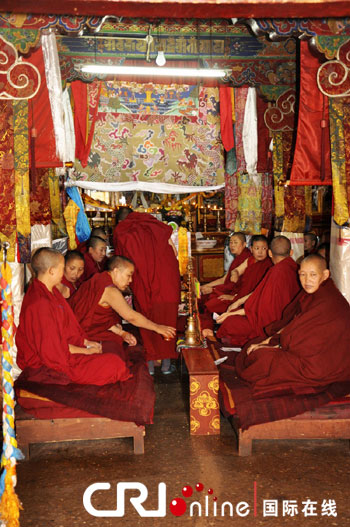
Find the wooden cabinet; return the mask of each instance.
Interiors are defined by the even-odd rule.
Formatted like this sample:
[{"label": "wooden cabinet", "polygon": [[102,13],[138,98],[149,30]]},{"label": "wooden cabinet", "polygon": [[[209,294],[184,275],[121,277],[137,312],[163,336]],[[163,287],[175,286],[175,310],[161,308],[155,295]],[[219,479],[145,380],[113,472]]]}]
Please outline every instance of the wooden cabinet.
[{"label": "wooden cabinet", "polygon": [[192,251],[192,256],[194,257],[195,265],[195,271],[196,275],[201,283],[209,282],[223,276],[224,272],[224,251],[223,247],[218,249],[214,248],[199,251],[195,250]]},{"label": "wooden cabinet", "polygon": [[204,232],[203,234],[205,238],[213,238],[218,240],[215,248],[198,250],[196,247],[196,241],[195,234],[192,232],[192,254],[194,261],[194,270],[199,281],[202,283],[210,282],[224,275],[224,242],[229,232]]}]

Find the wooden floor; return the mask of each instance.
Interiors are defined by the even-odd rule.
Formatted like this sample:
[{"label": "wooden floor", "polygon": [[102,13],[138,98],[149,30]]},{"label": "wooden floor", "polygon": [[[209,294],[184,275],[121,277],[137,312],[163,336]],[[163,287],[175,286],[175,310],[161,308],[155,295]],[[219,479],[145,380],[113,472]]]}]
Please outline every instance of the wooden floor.
[{"label": "wooden floor", "polygon": [[[20,527],[72,527],[161,526],[192,527],[233,525],[237,527],[290,527],[345,527],[350,526],[349,491],[349,474],[350,458],[347,440],[259,440],[254,442],[252,456],[239,458],[235,433],[228,421],[221,419],[221,434],[209,436],[190,436],[188,418],[188,379],[183,376],[182,383],[177,373],[165,377],[156,371],[155,380],[157,399],[154,425],[146,426],[145,455],[134,456],[131,438],[39,445],[32,446],[30,460],[19,463],[17,492],[24,508],[20,518]],[[188,510],[181,518],[173,516],[168,507],[164,518],[141,518],[128,502],[123,518],[99,518],[88,515],[83,506],[83,493],[94,482],[109,482],[112,490],[95,493],[93,504],[98,509],[116,509],[116,483],[129,481],[144,483],[150,496],[143,506],[150,509],[157,508],[157,489],[160,482],[166,482],[168,505],[173,498],[182,497],[181,490],[185,485],[194,488],[192,498],[183,498],[186,503],[196,500],[203,502],[208,495],[208,516],[190,518]],[[239,518],[235,512],[232,518],[212,515],[213,497],[217,497],[216,503],[220,506],[225,500],[235,505],[240,501],[246,501],[250,508],[249,517]],[[300,514],[294,518],[282,516],[282,501],[296,500]],[[334,517],[321,516],[321,504],[324,499],[335,499],[338,516]],[[263,517],[263,500],[276,500],[280,509],[277,517]],[[317,502],[317,516],[305,517],[302,513],[302,502],[308,499]],[[256,482],[256,518],[254,514],[254,482]],[[195,489],[196,482],[204,485],[200,494]],[[213,494],[208,494],[208,488],[213,489]]]}]

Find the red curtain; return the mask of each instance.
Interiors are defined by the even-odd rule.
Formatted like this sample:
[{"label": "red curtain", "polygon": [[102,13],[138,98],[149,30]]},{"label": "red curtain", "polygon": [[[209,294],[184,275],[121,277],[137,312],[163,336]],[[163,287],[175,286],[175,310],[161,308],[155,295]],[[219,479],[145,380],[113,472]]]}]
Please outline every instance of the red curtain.
[{"label": "red curtain", "polygon": [[[100,82],[89,85],[80,81],[75,81],[71,84],[71,88],[74,100],[74,123],[76,143],[76,148],[75,155],[80,161],[83,167],[87,166],[88,159],[91,147],[98,110],[99,101],[101,89],[101,84]],[[94,104],[90,104],[89,92],[96,89],[97,93],[97,97],[90,97]],[[88,121],[90,124],[90,129],[88,129]]]},{"label": "red curtain", "polygon": [[39,90],[35,97],[29,100],[29,115],[28,124],[31,138],[30,153],[31,167],[46,167],[46,168],[62,166],[62,162],[56,157],[56,147],[52,117],[48,91],[46,81],[43,55],[41,46],[38,50],[34,51],[26,61],[31,63],[39,70],[41,78],[41,82]]},{"label": "red curtain", "polygon": [[220,111],[221,135],[223,145],[226,151],[231,150],[234,146],[233,124],[232,115],[232,109],[231,90],[233,89],[228,86],[220,86],[219,89]]},{"label": "red curtain", "polygon": [[257,107],[258,129],[258,156],[257,169],[258,173],[268,172],[272,172],[272,156],[269,151],[269,147],[271,140],[271,138],[269,134],[269,130],[265,124],[264,115],[268,107],[268,103],[263,100],[259,95],[257,98]]},{"label": "red curtain", "polygon": [[320,64],[318,60],[310,53],[307,41],[301,41],[300,46],[300,96],[297,135],[296,144],[290,180],[290,185],[332,185],[331,175],[328,100],[320,91],[317,85],[317,71]]}]

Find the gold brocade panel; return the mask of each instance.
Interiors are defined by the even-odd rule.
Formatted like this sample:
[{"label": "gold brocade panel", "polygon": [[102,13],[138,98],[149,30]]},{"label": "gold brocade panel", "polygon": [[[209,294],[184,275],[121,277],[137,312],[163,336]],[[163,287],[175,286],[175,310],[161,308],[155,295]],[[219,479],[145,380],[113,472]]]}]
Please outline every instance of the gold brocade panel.
[{"label": "gold brocade panel", "polygon": [[274,186],[275,208],[275,230],[282,231],[284,215],[284,189],[283,184],[284,180],[283,165],[283,151],[282,132],[273,132],[273,143],[274,147],[273,152],[273,164]]},{"label": "gold brocade panel", "polygon": [[8,260],[13,262],[15,258],[16,226],[15,192],[14,171],[14,138],[13,115],[13,102],[10,100],[0,100],[0,201],[1,205],[0,224],[0,241],[11,243],[7,255]]},{"label": "gold brocade panel", "polygon": [[65,209],[63,214],[65,219],[66,225],[67,230],[69,238],[69,249],[72,250],[76,248],[77,246],[75,233],[75,229],[77,221],[78,214],[80,210],[79,206],[72,200],[69,201]]},{"label": "gold brocade panel", "polygon": [[275,203],[275,230],[287,232],[304,232],[306,223],[306,216],[311,214],[311,202],[312,196],[311,191],[311,187],[286,185],[287,175],[290,169],[291,156],[293,137],[293,133],[289,131],[280,132],[273,133],[274,143],[273,165],[274,177]]},{"label": "gold brocade panel", "polygon": [[59,178],[56,174],[55,169],[49,169],[48,175],[50,195],[50,199],[52,216],[52,238],[56,239],[67,235],[66,229],[61,203],[60,197]]},{"label": "gold brocade panel", "polygon": [[238,173],[238,211],[235,226],[235,231],[256,234],[261,234],[262,205],[261,201],[262,193],[262,174],[250,175],[247,173]]},{"label": "gold brocade panel", "polygon": [[30,238],[31,231],[30,216],[30,208],[29,165],[28,138],[28,100],[13,100],[14,118],[14,148],[15,182],[15,198],[16,212],[17,234],[19,257],[20,263],[26,263],[30,262]]},{"label": "gold brocade panel", "polygon": [[348,221],[349,215],[346,182],[346,161],[345,152],[344,129],[344,115],[343,100],[329,97],[329,113],[330,131],[331,153],[332,178],[333,184],[334,208],[334,220],[339,225],[343,225]]}]

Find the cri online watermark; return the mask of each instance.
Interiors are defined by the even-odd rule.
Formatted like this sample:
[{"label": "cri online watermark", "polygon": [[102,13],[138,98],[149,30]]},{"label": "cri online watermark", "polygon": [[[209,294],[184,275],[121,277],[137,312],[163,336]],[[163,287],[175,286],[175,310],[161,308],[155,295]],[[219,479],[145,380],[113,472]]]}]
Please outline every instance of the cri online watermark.
[{"label": "cri online watermark", "polygon": [[[158,483],[158,509],[147,509],[143,506],[148,497],[148,488],[141,482],[119,482],[116,486],[116,495],[117,505],[115,509],[97,510],[90,501],[96,491],[107,491],[112,488],[109,482],[100,482],[90,485],[85,491],[83,497],[83,503],[86,510],[90,515],[97,517],[124,517],[126,501],[130,502],[140,517],[165,517],[167,513],[167,488],[164,482]],[[181,497],[176,497],[170,500],[168,509],[171,514],[178,517],[187,514],[191,516],[214,516],[231,516],[235,514],[240,517],[246,517],[250,515],[258,516],[257,483],[253,483],[253,502],[241,501],[235,504],[229,501],[225,501],[220,504],[212,489],[208,487],[207,494],[203,493],[204,487],[203,483],[196,483],[195,488],[201,501],[187,499],[194,498],[193,489],[189,484],[182,488],[182,496],[188,500],[186,501]],[[262,517],[295,516],[313,517],[318,516],[337,516],[336,501],[331,499],[324,499],[320,501],[314,501],[308,498],[299,502],[295,500],[286,500],[264,499],[259,502],[259,509],[262,504],[261,513]],[[126,490],[139,491],[138,496],[126,497]]]}]

